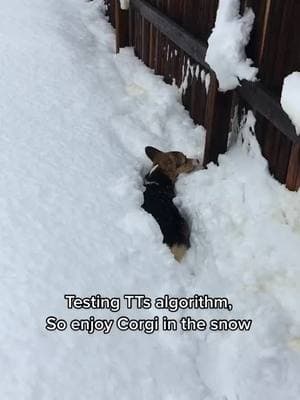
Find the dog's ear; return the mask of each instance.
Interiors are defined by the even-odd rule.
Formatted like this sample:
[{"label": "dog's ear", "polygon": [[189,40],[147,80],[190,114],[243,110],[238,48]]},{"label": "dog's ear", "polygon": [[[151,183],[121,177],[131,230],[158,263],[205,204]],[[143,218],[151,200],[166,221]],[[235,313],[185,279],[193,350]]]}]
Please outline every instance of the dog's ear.
[{"label": "dog's ear", "polygon": [[145,148],[145,152],[148,157],[149,157],[152,162],[156,156],[161,153],[162,153],[161,151],[151,146],[148,146]]}]

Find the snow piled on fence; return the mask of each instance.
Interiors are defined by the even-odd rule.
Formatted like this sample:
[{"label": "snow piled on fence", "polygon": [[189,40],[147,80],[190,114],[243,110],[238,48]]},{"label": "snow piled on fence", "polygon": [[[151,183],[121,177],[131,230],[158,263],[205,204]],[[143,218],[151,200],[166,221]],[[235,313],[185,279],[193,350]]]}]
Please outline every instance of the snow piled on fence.
[{"label": "snow piled on fence", "polygon": [[[143,185],[141,178],[150,165],[144,153],[144,146],[151,145],[167,150],[176,149],[196,157],[203,149],[204,129],[195,126],[180,103],[177,88],[167,85],[137,60],[129,48],[114,55],[114,32],[105,20],[98,2],[66,1],[12,0],[1,5],[0,50],[4,55],[0,68],[1,153],[0,206],[1,292],[0,313],[1,317],[0,398],[7,400],[95,400],[155,400],[160,399],[195,400],[252,399],[299,400],[300,338],[299,291],[300,205],[299,193],[291,193],[271,178],[252,131],[255,121],[251,113],[245,120],[238,143],[220,159],[220,164],[178,179],[176,202],[191,223],[193,244],[184,262],[178,266],[162,241],[159,229],[153,218],[141,209]],[[252,318],[253,326],[249,333],[227,332],[170,333],[162,332],[153,334],[113,332],[109,335],[69,332],[51,333],[44,330],[45,318],[49,315],[65,318],[111,317],[111,313],[67,310],[63,295],[71,292],[83,297],[97,294],[121,297],[126,293],[143,293],[152,297],[167,293],[174,296],[191,296],[195,293],[229,297],[234,306],[232,313],[211,310],[193,313],[196,318]],[[131,311],[129,316],[137,318],[153,318],[153,310]],[[181,312],[168,316],[178,318],[187,314]]]},{"label": "snow piled on fence", "polygon": [[120,5],[121,9],[126,10],[128,10],[130,5],[130,0],[120,0]]},{"label": "snow piled on fence", "polygon": [[252,66],[252,60],[246,57],[245,48],[249,41],[252,28],[255,16],[251,8],[247,8],[243,16],[239,15],[240,4],[240,0],[220,0],[216,18],[215,26],[208,40],[208,48],[206,56],[206,61],[215,72],[219,83],[219,90],[224,91],[233,90],[239,85],[239,81],[245,79],[251,81],[255,81],[258,70]]},{"label": "snow piled on fence", "polygon": [[282,90],[281,100],[281,104],[284,110],[288,115],[295,126],[297,135],[300,135],[300,72],[293,72],[285,78]]}]

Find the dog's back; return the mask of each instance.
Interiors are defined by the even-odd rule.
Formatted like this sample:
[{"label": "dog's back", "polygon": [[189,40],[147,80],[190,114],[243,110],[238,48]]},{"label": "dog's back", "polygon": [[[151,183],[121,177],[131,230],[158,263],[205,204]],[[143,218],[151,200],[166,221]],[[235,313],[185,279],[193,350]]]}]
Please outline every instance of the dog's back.
[{"label": "dog's back", "polygon": [[147,175],[144,182],[146,189],[144,193],[144,202],[142,207],[153,216],[159,225],[163,235],[163,242],[169,246],[177,261],[181,261],[186,251],[190,246],[189,236],[190,234],[188,225],[177,209],[173,202],[175,195],[174,185],[170,179],[158,168],[154,172]]}]

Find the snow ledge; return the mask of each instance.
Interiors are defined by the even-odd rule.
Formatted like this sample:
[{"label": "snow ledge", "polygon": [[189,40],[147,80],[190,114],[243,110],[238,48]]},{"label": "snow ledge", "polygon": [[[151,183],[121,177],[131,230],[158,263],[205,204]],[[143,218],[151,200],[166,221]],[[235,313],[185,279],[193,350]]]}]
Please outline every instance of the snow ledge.
[{"label": "snow ledge", "polygon": [[293,72],[285,78],[283,85],[281,99],[281,104],[283,109],[287,114],[295,126],[296,132],[299,137],[300,133],[300,72]]},{"label": "snow ledge", "polygon": [[253,61],[246,56],[245,48],[250,39],[250,35],[253,25],[255,17],[254,12],[248,7],[242,17],[239,13],[240,7],[240,0],[220,0],[216,18],[215,26],[208,40],[208,48],[205,60],[215,72],[219,83],[219,90],[224,92],[235,89],[240,84],[240,80],[244,79],[255,82],[258,69],[252,66]]}]

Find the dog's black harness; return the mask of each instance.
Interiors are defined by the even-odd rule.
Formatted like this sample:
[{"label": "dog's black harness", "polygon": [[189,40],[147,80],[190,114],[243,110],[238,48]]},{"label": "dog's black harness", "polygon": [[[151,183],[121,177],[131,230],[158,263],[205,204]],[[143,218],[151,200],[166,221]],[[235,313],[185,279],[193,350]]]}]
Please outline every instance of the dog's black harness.
[{"label": "dog's black harness", "polygon": [[159,225],[163,234],[164,239],[164,243],[171,247],[175,244],[183,244],[189,247],[189,229],[187,224],[172,201],[175,196],[175,188],[171,179],[161,171],[161,169],[157,166],[152,169],[149,174],[146,175],[144,179],[144,185],[146,189],[144,193],[144,201],[142,208],[149,213],[155,218]]}]

